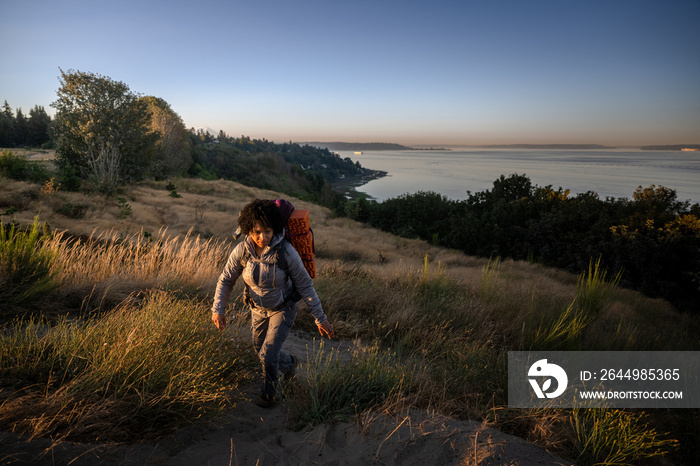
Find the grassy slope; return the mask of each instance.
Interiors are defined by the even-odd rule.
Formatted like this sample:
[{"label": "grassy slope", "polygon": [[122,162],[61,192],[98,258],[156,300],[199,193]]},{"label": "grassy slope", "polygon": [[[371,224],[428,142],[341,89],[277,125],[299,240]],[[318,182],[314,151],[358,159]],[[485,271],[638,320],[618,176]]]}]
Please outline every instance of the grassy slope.
[{"label": "grassy slope", "polygon": [[[550,334],[559,317],[577,295],[577,276],[525,262],[493,262],[370,229],[347,219],[333,218],[327,209],[293,200],[297,207],[309,209],[316,240],[318,277],[315,282],[327,312],[342,336],[376,339],[405,355],[414,372],[413,388],[404,392],[404,402],[415,406],[436,408],[448,414],[490,419],[502,428],[547,445],[566,450],[576,443],[561,433],[562,416],[503,411],[503,356],[508,349],[541,348],[542,341],[558,349],[636,349],[640,350],[697,349],[698,320],[677,314],[665,301],[649,299],[628,290],[614,290],[592,322],[567,341]],[[37,215],[57,230],[67,230],[76,235],[99,234],[126,237],[146,231],[156,236],[165,228],[168,235],[183,235],[190,231],[225,242],[236,227],[236,213],[254,197],[273,198],[279,195],[225,181],[178,180],[174,183],[181,198],[172,198],[164,183],[144,183],[126,188],[124,193],[113,198],[63,192],[43,193],[37,185],[1,179],[0,211],[16,206],[15,220],[26,225]],[[84,280],[79,263],[62,291],[73,298],[98,290],[100,301],[118,302],[133,292],[152,287],[156,281],[152,276],[140,278],[127,269],[125,278],[114,278],[115,272]],[[198,294],[205,296],[212,293],[218,271],[215,257],[197,282]],[[691,440],[681,439],[684,443],[697,441],[697,428],[673,419],[661,425],[680,438],[689,428]],[[70,218],[58,212],[77,212],[66,205],[78,206],[83,218]],[[301,312],[298,324],[312,328],[310,320]],[[123,197],[131,210],[127,213],[117,198]],[[228,248],[223,246],[216,253],[222,261]],[[443,378],[448,370],[453,378]]]}]

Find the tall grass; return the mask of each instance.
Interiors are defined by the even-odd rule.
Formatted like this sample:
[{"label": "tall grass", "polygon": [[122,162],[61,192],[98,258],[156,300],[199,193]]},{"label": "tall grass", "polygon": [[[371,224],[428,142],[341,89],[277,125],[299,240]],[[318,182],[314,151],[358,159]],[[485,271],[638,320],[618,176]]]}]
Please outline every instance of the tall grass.
[{"label": "tall grass", "polygon": [[593,316],[586,314],[579,306],[575,298],[566,309],[551,323],[544,322],[539,326],[532,339],[529,345],[529,350],[547,351],[562,350],[573,351],[582,349],[581,339],[584,331],[594,320]]},{"label": "tall grass", "polygon": [[[573,351],[586,349],[583,340],[586,329],[600,317],[606,306],[610,304],[619,282],[621,274],[616,275],[611,281],[606,281],[606,272],[600,269],[600,257],[595,264],[590,260],[588,273],[582,273],[578,279],[575,297],[564,311],[553,319],[549,316],[543,316],[542,321],[529,344],[528,349],[544,351],[549,350],[564,350]],[[618,333],[613,341],[618,340]]]},{"label": "tall grass", "polygon": [[[535,286],[514,286],[513,273],[498,261],[490,261],[473,282],[459,283],[442,267],[431,267],[425,259],[423,269],[418,271],[407,269],[384,276],[379,269],[366,268],[361,272],[338,263],[321,273],[322,295],[326,304],[332,320],[345,321],[355,315],[370,315],[385,326],[359,327],[354,335],[380,342],[380,348],[392,347],[404,358],[427,368],[428,381],[421,379],[421,395],[411,397],[414,407],[436,409],[444,414],[489,420],[494,409],[507,411],[507,351],[515,349],[550,350],[588,350],[592,339],[602,344],[594,349],[613,350],[620,336],[620,326],[595,326],[601,320],[615,320],[610,313],[621,298],[617,290],[618,277],[608,280],[605,273],[593,261],[589,270],[575,279],[566,278],[568,303],[560,307],[563,300],[537,296]],[[639,437],[652,432],[645,423],[631,422],[635,419],[618,414],[619,429],[600,422],[578,426],[587,437],[603,436],[619,447],[618,461],[633,461],[641,456],[630,454]],[[548,436],[538,435],[542,425],[553,419],[558,429],[573,433],[576,420],[567,423],[570,414],[561,410],[534,413],[542,422],[516,412],[502,417],[506,423],[496,425],[543,442],[550,442]],[[592,451],[582,442],[562,432],[557,438],[555,447],[562,455],[568,450],[575,459],[588,455],[596,461],[607,461],[608,454],[599,449]],[[343,369],[315,359],[311,364],[320,366],[319,373],[334,373],[334,387],[350,387],[349,378],[353,368]],[[648,443],[645,455],[650,456],[674,449],[677,442],[659,437],[659,442]],[[313,395],[314,403],[304,409],[319,412],[332,406],[332,396]],[[648,335],[656,334],[660,329],[637,325],[636,331]],[[318,376],[306,391],[313,394],[313,387],[328,384]],[[683,346],[692,341],[690,334],[674,343]],[[629,349],[635,349],[635,340],[631,339],[624,344]],[[678,332],[669,322],[663,332]],[[342,289],[342,298],[336,301],[334,294]],[[499,277],[508,273],[506,281]]]},{"label": "tall grass", "polygon": [[[216,415],[231,404],[231,387],[248,379],[252,355],[237,341],[231,341],[211,326],[207,303],[177,298],[170,294],[155,291],[139,304],[131,303],[120,307],[100,319],[78,321],[65,319],[50,327],[33,322],[17,324],[0,336],[0,384],[4,398],[0,407],[0,428],[28,435],[88,441],[130,441],[147,439],[198,420]],[[19,392],[7,394],[13,387],[23,387]]]},{"label": "tall grass", "polygon": [[602,257],[599,257],[597,261],[593,265],[593,259],[589,261],[588,273],[582,273],[579,278],[577,285],[577,300],[584,313],[596,316],[600,315],[603,309],[609,302],[621,279],[622,270],[610,280],[606,280],[607,274],[607,270],[601,270],[600,265]]},{"label": "tall grass", "polygon": [[589,409],[573,409],[570,420],[575,438],[576,464],[583,466],[589,466],[598,465],[602,466],[633,465],[638,464],[642,461],[667,455],[672,450],[678,448],[678,442],[672,439],[661,438],[655,429],[649,425],[648,416],[643,412],[636,412],[608,409],[587,408]]},{"label": "tall grass", "polygon": [[308,375],[294,386],[286,390],[291,399],[289,404],[291,412],[298,426],[313,425],[336,421],[349,420],[359,413],[378,405],[390,397],[394,392],[410,387],[410,376],[400,364],[386,353],[379,350],[378,346],[356,348],[349,362],[343,363],[335,350],[324,351],[323,342],[308,358]]},{"label": "tall grass", "polygon": [[481,287],[480,289],[482,300],[489,302],[495,299],[498,289],[497,290],[498,283],[497,283],[499,275],[500,258],[489,259],[488,263],[482,268],[481,283]]},{"label": "tall grass", "polygon": [[169,290],[204,296],[212,292],[217,278],[230,251],[231,244],[214,238],[203,239],[190,233],[183,236],[168,236],[166,230],[162,230],[154,237],[143,232],[124,237],[113,231],[75,240],[59,236],[46,245],[57,251],[55,264],[56,281],[60,283],[62,293],[84,297],[87,305],[102,307],[115,305],[133,293],[155,288]]},{"label": "tall grass", "polygon": [[57,287],[53,279],[57,272],[54,267],[57,256],[56,248],[44,245],[40,239],[43,229],[36,218],[32,226],[26,229],[19,229],[13,221],[8,227],[0,216],[0,312],[8,312],[12,306],[22,306],[41,298]]}]

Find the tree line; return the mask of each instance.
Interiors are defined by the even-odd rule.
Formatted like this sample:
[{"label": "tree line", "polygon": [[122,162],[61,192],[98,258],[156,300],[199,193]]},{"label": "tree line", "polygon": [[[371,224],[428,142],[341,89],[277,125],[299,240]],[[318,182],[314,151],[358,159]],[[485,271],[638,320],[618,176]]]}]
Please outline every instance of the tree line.
[{"label": "tree line", "polygon": [[[111,194],[123,184],[148,178],[165,179],[183,176],[199,176],[205,178],[225,178],[253,186],[280,191],[327,206],[342,212],[346,198],[334,192],[329,182],[340,177],[362,173],[364,169],[348,158],[343,159],[328,150],[290,142],[281,144],[246,137],[234,138],[221,131],[218,136],[186,128],[180,116],[161,98],[136,94],[126,84],[95,73],[61,69],[56,101],[50,104],[56,111],[53,121],[39,105],[30,111],[30,118],[25,118],[20,108],[14,114],[6,101],[0,119],[0,147],[55,147],[61,185],[66,189],[90,189]],[[17,158],[3,157],[3,173],[21,177],[32,171],[31,180],[43,175]]]},{"label": "tree line", "polygon": [[675,190],[661,186],[639,187],[630,198],[600,198],[595,192],[587,192],[571,197],[568,190],[537,186],[525,175],[512,174],[495,180],[492,189],[469,194],[464,201],[451,200],[434,192],[421,192],[400,196],[379,203],[362,199],[347,204],[346,212],[349,217],[401,236],[424,239],[438,245],[458,249],[468,254],[486,257],[507,257],[541,263],[579,273],[586,270],[591,260],[601,259],[601,264],[615,273],[622,271],[622,283],[652,296],[664,297],[683,310],[700,312],[700,205],[678,200]]},{"label": "tree line", "polygon": [[5,99],[0,115],[0,147],[10,148],[27,146],[32,147],[48,147],[51,145],[50,140],[49,129],[51,122],[51,118],[46,112],[43,106],[36,106],[29,111],[29,116],[25,115],[20,107],[14,113]]}]

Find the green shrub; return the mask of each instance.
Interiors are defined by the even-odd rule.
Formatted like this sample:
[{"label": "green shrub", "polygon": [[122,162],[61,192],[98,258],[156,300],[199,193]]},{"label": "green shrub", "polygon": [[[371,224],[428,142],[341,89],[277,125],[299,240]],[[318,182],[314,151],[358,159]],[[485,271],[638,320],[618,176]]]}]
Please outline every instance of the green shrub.
[{"label": "green shrub", "polygon": [[65,203],[58,206],[54,207],[54,211],[59,214],[69,218],[77,219],[81,219],[85,217],[85,214],[89,207],[87,204],[81,204]]},{"label": "green shrub", "polygon": [[123,219],[132,214],[132,209],[130,205],[124,197],[120,197],[116,200],[118,201],[117,207],[119,208],[118,218]]},{"label": "green shrub", "polygon": [[42,183],[50,178],[48,170],[38,163],[28,161],[26,157],[4,149],[0,155],[0,174],[7,177],[18,180],[24,180]]},{"label": "green shrub", "polygon": [[14,222],[7,226],[0,218],[0,310],[6,311],[17,305],[25,305],[43,297],[57,286],[53,280],[55,272],[51,269],[56,259],[56,251],[45,249],[40,242],[40,236],[42,229],[37,218],[29,229],[18,229]]}]

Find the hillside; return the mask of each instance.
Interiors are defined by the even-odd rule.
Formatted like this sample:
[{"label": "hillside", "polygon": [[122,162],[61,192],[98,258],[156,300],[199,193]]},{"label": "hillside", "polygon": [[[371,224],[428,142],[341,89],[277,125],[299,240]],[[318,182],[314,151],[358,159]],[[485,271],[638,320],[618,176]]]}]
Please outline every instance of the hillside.
[{"label": "hillside", "polygon": [[[533,348],[697,350],[698,319],[678,314],[669,304],[625,289],[611,289],[599,310],[569,334],[556,333],[564,311],[577,296],[577,276],[531,263],[480,259],[421,241],[396,237],[345,218],[337,218],[326,208],[293,199],[296,207],[309,209],[316,242],[318,276],[314,283],[340,338],[321,346],[307,312],[301,310],[289,344],[304,359],[304,374],[292,395],[278,411],[260,412],[250,404],[251,380],[230,388],[232,400],[214,423],[183,427],[158,439],[113,446],[55,441],[52,453],[63,459],[89,450],[119,463],[126,458],[146,461],[151,455],[180,465],[192,460],[253,463],[291,454],[291,465],[313,460],[325,465],[344,460],[395,462],[408,461],[451,464],[562,464],[547,451],[574,461],[583,457],[571,426],[580,423],[580,435],[616,438],[616,430],[575,417],[568,411],[509,410],[506,405],[505,358],[509,350]],[[0,212],[13,205],[15,221],[29,225],[37,215],[54,229],[118,239],[143,238],[152,246],[135,256],[129,251],[94,268],[100,254],[86,254],[73,261],[71,249],[62,249],[61,288],[35,306],[56,313],[95,308],[104,312],[115,306],[141,306],[155,290],[175,308],[190,308],[190,298],[204,323],[215,281],[231,245],[237,211],[254,197],[275,198],[281,195],[228,181],[178,180],[168,188],[166,182],[145,182],[127,187],[115,198],[59,191],[47,192],[32,183],[0,179]],[[625,453],[630,461],[669,450],[679,464],[695,448],[692,421],[682,413],[658,418],[642,413],[613,413],[614,420],[630,424],[624,442],[635,442],[635,452]],[[377,404],[362,405],[354,398],[341,398],[325,421],[295,424],[305,413],[303,404],[321,382],[345,388],[375,382],[366,371],[368,366],[380,374],[397,374],[399,378],[388,387],[371,385]],[[241,360],[249,359],[246,311],[231,307],[240,325],[226,335]],[[9,434],[0,435],[2,451],[26,455],[48,446],[41,438],[30,444]],[[168,238],[178,235],[188,254],[167,255]],[[659,431],[682,443],[679,450],[650,438]],[[79,429],[58,432],[54,438],[79,441]],[[354,369],[337,371],[333,353]],[[110,248],[130,248],[129,241],[105,244]],[[199,240],[184,238],[186,232],[201,235]],[[39,404],[42,417],[50,410],[46,404]],[[0,413],[0,422],[10,406],[8,402]],[[89,465],[90,453],[81,460]],[[337,395],[323,402],[332,404]]]}]

